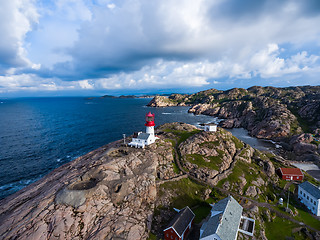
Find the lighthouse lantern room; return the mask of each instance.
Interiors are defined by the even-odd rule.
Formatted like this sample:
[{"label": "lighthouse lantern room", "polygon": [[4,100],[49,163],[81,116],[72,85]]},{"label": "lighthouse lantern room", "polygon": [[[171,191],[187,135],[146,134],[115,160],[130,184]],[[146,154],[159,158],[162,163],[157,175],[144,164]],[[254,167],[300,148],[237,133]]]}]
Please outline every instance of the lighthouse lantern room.
[{"label": "lighthouse lantern room", "polygon": [[154,118],[154,113],[153,115],[150,111],[147,115],[146,113],[146,124],[145,122],[146,129],[146,133],[151,134],[154,138],[154,125],[155,127]]},{"label": "lighthouse lantern room", "polygon": [[132,147],[140,148],[144,148],[146,146],[144,145],[149,145],[155,142],[156,139],[159,139],[155,136],[154,132],[154,128],[155,124],[154,121],[154,117],[155,115],[150,112],[146,114],[146,124],[145,122],[146,129],[146,133],[139,132],[137,137],[136,138],[132,138],[132,140],[128,145]]}]

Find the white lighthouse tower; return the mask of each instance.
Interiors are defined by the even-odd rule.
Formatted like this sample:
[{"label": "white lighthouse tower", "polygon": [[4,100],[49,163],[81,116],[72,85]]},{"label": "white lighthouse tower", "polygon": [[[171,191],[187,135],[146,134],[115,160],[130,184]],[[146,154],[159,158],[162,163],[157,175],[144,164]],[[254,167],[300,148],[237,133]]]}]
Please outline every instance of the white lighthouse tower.
[{"label": "white lighthouse tower", "polygon": [[147,145],[149,145],[155,142],[156,138],[157,139],[159,138],[155,136],[154,131],[154,125],[155,127],[154,118],[154,114],[153,114],[150,112],[146,114],[146,124],[145,122],[146,129],[146,133],[139,132],[137,137],[133,138],[132,139],[132,140],[128,145],[132,147],[140,148],[144,148]]},{"label": "white lighthouse tower", "polygon": [[154,125],[155,127],[154,118],[154,113],[153,115],[150,111],[147,115],[146,113],[146,124],[145,122],[146,129],[146,133],[152,135],[150,136],[154,138],[155,137],[154,132]]}]

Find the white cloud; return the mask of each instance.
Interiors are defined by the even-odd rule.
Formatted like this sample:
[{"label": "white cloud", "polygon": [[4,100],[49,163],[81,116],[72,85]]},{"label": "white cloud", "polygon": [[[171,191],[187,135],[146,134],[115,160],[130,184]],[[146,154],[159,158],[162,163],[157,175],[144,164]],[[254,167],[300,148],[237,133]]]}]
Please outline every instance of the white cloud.
[{"label": "white cloud", "polygon": [[81,80],[83,81],[79,81],[79,84],[82,89],[92,89],[95,87],[91,84],[90,84],[88,80]]},{"label": "white cloud", "polygon": [[113,3],[109,4],[107,4],[107,6],[109,9],[113,9],[117,6]]},{"label": "white cloud", "polygon": [[58,79],[50,78],[41,78],[34,74],[22,74],[16,75],[12,75],[0,76],[0,93],[5,93],[21,91],[29,92],[32,91],[51,91],[66,90],[81,89],[78,82],[65,82]]},{"label": "white cloud", "polygon": [[227,81],[236,83],[240,80],[259,79],[262,85],[270,79],[287,77],[294,78],[306,77],[306,82],[319,72],[320,66],[319,62],[320,10],[310,1],[287,0],[283,1],[253,1],[221,0],[217,1],[203,0],[196,1],[188,0],[179,1],[165,0],[160,1],[138,0],[97,0],[93,1],[81,0],[14,0],[0,2],[0,33],[6,37],[0,38],[0,74],[13,85],[5,85],[3,78],[0,87],[10,89],[20,89],[24,86],[36,87],[36,81],[44,88],[59,89],[67,88],[92,90],[97,89],[124,89],[198,87],[214,84],[221,86]]},{"label": "white cloud", "polygon": [[0,12],[0,31],[1,35],[0,42],[0,75],[6,72],[8,68],[17,67],[28,67],[32,65],[26,55],[27,55],[25,48],[25,42],[24,41],[27,33],[32,30],[32,26],[38,22],[38,18],[39,16],[35,5],[35,1],[31,0],[12,0],[8,1],[1,1]]}]

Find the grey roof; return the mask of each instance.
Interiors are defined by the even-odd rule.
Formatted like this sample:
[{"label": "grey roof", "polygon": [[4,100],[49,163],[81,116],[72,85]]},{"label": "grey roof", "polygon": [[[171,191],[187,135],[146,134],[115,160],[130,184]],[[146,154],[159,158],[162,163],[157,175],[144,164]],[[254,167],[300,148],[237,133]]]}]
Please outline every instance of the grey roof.
[{"label": "grey roof", "polygon": [[207,237],[216,233],[221,239],[226,240],[233,240],[236,238],[242,214],[243,207],[231,196],[228,197],[216,203],[211,210],[212,214],[209,219],[201,228],[203,231],[201,238]]},{"label": "grey roof", "polygon": [[138,139],[147,140],[149,138],[150,134],[148,133],[140,133],[137,138]]},{"label": "grey roof", "polygon": [[172,220],[165,230],[166,230],[171,227],[175,229],[175,230],[179,235],[181,237],[183,233],[186,229],[189,224],[193,219],[196,216],[188,206],[179,211],[179,212]]},{"label": "grey roof", "polygon": [[299,187],[303,188],[303,189],[315,198],[318,199],[320,199],[320,189],[311,183],[307,181],[304,182],[300,184],[299,183]]}]

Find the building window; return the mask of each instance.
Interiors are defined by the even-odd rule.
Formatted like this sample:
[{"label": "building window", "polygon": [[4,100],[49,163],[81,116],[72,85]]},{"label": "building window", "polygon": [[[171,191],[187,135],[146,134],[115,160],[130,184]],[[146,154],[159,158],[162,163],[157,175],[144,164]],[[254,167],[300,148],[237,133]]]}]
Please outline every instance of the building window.
[{"label": "building window", "polygon": [[169,237],[169,234],[167,232],[166,237]]},{"label": "building window", "polygon": [[309,200],[309,196],[307,196],[307,200]]},{"label": "building window", "polygon": [[316,201],[314,201],[314,205],[316,205]]},{"label": "building window", "polygon": [[305,197],[306,196],[304,192],[303,196]]},{"label": "building window", "polygon": [[300,189],[300,194],[302,194],[302,191]]}]

